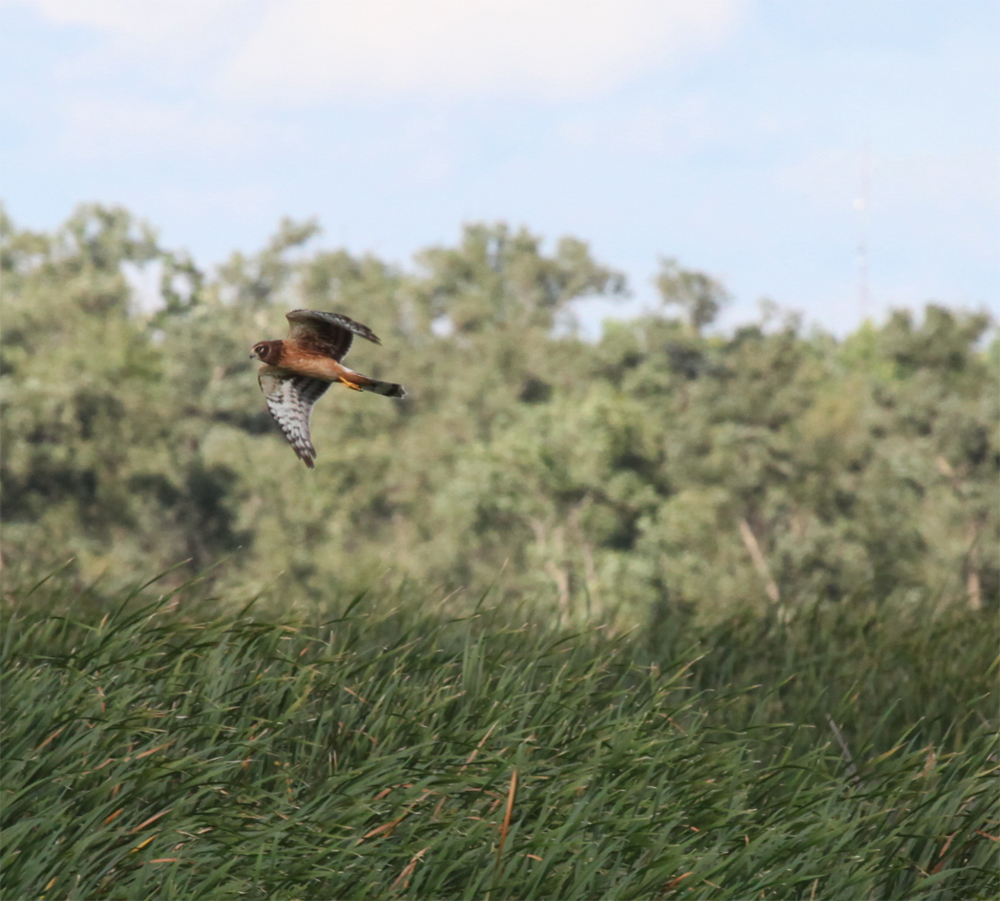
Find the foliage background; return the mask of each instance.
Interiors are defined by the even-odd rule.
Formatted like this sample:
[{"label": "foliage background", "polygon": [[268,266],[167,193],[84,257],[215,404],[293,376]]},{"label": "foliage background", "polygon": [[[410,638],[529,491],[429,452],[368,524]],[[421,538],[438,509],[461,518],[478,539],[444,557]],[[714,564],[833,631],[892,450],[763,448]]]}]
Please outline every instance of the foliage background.
[{"label": "foliage background", "polygon": [[[153,231],[122,209],[83,205],[55,234],[31,233],[3,220],[3,560],[8,580],[20,585],[66,563],[83,585],[103,576],[110,588],[185,561],[191,573],[213,564],[219,588],[258,591],[278,580],[286,599],[296,603],[399,579],[474,598],[492,584],[502,597],[533,597],[564,619],[638,623],[674,610],[711,623],[745,610],[790,614],[811,604],[894,597],[995,610],[999,586],[996,506],[998,343],[988,316],[929,306],[920,319],[898,311],[882,326],[866,325],[845,340],[803,331],[794,317],[763,305],[761,322],[725,336],[704,331],[727,298],[722,285],[665,259],[658,283],[664,306],[654,316],[607,324],[596,344],[580,339],[572,302],[586,296],[622,296],[625,280],[592,258],[584,241],[564,237],[549,251],[538,236],[502,225],[466,225],[457,246],[427,248],[408,272],[373,257],[307,248],[317,225],[284,221],[269,244],[253,257],[236,254],[214,273],[200,272],[183,253],[161,248]],[[283,335],[288,306],[341,310],[371,325],[384,347],[355,347],[351,364],[373,376],[402,381],[410,393],[402,403],[332,391],[314,411],[317,471],[306,472],[284,443],[263,407],[247,351],[255,340]],[[161,275],[163,309],[141,310],[129,282],[142,272]]]}]

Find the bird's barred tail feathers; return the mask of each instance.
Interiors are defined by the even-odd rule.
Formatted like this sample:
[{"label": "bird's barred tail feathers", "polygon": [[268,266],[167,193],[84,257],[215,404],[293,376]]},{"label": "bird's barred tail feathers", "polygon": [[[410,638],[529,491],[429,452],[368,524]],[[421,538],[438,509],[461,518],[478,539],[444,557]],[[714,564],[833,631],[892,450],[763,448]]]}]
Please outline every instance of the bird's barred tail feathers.
[{"label": "bird's barred tail feathers", "polygon": [[405,396],[406,392],[402,385],[393,383],[369,379],[367,384],[362,386],[362,390],[368,391],[392,398],[401,398]]},{"label": "bird's barred tail feathers", "polygon": [[402,385],[373,379],[349,370],[342,376],[341,381],[349,387],[358,390],[370,392],[393,398],[401,398],[406,396],[406,392]]}]

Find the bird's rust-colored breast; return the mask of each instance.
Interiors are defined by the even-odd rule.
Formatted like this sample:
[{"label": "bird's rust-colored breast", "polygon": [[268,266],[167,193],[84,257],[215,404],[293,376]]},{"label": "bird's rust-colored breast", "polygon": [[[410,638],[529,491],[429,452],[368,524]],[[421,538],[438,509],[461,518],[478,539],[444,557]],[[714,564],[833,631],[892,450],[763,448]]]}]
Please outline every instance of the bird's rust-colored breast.
[{"label": "bird's rust-colored breast", "polygon": [[313,378],[329,381],[337,381],[348,370],[335,360],[325,355],[305,350],[292,343],[285,341],[280,358],[276,365],[282,369]]}]

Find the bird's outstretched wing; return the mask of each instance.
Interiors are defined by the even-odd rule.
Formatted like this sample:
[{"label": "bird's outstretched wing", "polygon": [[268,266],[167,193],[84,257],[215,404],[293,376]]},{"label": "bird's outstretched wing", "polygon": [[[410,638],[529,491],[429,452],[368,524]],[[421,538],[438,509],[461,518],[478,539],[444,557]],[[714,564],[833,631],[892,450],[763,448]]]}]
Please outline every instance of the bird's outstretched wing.
[{"label": "bird's outstretched wing", "polygon": [[353,335],[357,335],[377,344],[381,344],[380,340],[368,327],[353,320],[346,316],[328,312],[308,310],[295,310],[285,314],[291,326],[287,339],[340,361],[345,357],[352,344]]},{"label": "bird's outstretched wing", "polygon": [[280,370],[273,370],[269,367],[263,367],[258,377],[260,386],[265,396],[268,409],[296,453],[311,470],[317,453],[311,441],[310,428],[310,419],[313,404],[326,392],[330,383],[305,376],[282,374]]}]

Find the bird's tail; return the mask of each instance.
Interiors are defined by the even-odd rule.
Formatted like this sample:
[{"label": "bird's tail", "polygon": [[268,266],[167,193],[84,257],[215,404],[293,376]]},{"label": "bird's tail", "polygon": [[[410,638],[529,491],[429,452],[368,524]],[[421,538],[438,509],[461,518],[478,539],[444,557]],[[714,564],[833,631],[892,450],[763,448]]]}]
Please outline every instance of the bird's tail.
[{"label": "bird's tail", "polygon": [[404,397],[406,393],[402,385],[373,379],[352,371],[348,371],[339,379],[345,386],[354,390],[373,392],[387,397],[400,398]]}]

